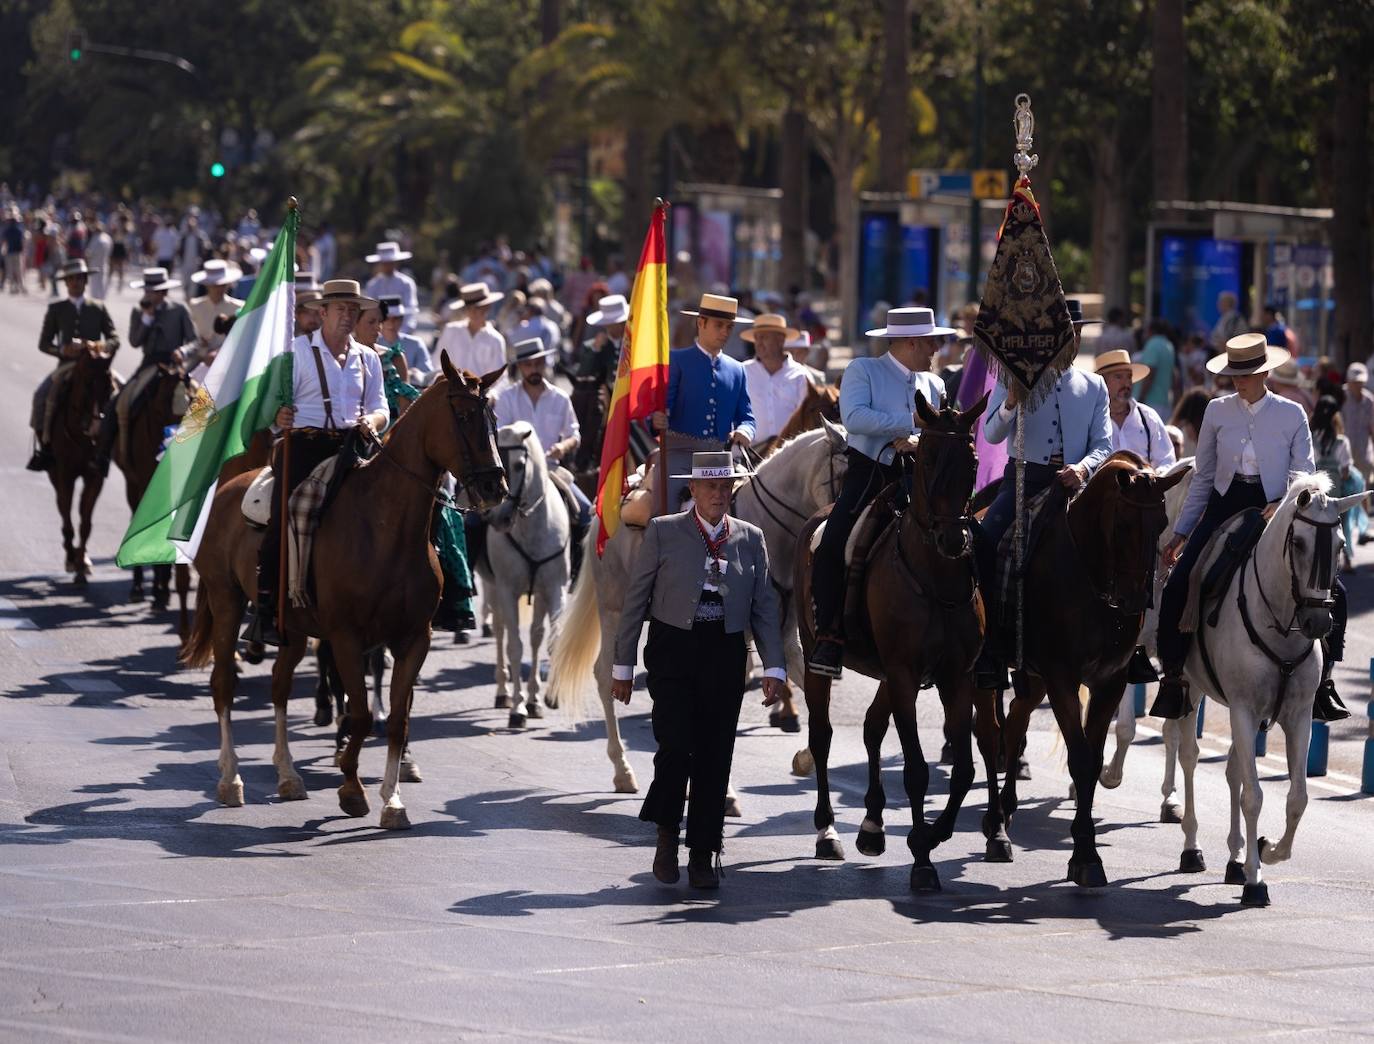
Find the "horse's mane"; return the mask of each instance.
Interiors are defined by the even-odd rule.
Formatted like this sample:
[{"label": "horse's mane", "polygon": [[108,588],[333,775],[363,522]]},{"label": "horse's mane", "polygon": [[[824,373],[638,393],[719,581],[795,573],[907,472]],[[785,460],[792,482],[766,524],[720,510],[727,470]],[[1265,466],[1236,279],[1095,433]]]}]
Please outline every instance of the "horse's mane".
[{"label": "horse's mane", "polygon": [[789,447],[828,438],[826,428],[822,427],[808,430],[782,441],[756,465],[755,471],[762,472],[777,461]]},{"label": "horse's mane", "polygon": [[1294,500],[1302,492],[1330,494],[1332,482],[1330,477],[1324,470],[1312,473],[1294,473],[1290,475],[1290,483],[1284,499],[1284,504]]}]

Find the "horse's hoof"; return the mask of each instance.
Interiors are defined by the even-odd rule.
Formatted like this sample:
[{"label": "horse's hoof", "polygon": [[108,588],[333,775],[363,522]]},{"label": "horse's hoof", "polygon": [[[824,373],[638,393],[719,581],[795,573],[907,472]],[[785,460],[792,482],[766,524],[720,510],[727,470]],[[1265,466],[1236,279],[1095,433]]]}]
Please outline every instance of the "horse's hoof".
[{"label": "horse's hoof", "polygon": [[1071,861],[1069,865],[1068,879],[1074,884],[1083,888],[1104,888],[1108,882],[1103,865],[1099,862],[1077,862]]},{"label": "horse's hoof", "polygon": [[1192,848],[1182,850],[1179,866],[1179,872],[1186,873],[1198,873],[1205,872],[1206,868],[1204,856],[1201,849]]},{"label": "horse's hoof", "polygon": [[237,780],[230,783],[220,782],[217,787],[217,800],[226,807],[241,807],[244,803],[244,788],[241,781]]},{"label": "horse's hoof", "polygon": [[543,709],[543,705],[535,701],[527,701],[527,716],[532,719],[542,719],[544,716]]},{"label": "horse's hoof", "polygon": [[305,800],[307,796],[306,788],[302,779],[298,776],[285,779],[278,783],[278,795],[281,800],[286,801]]},{"label": "horse's hoof", "polygon": [[1242,888],[1241,905],[1253,907],[1266,907],[1270,905],[1270,901],[1267,884],[1262,882],[1255,884],[1247,884]]},{"label": "horse's hoof", "polygon": [[495,709],[509,709],[511,706],[511,700],[509,695],[499,694],[495,697],[494,706]]},{"label": "horse's hoof", "polygon": [[724,807],[724,815],[729,818],[742,818],[742,809],[737,796],[733,794],[727,794]]},{"label": "horse's hoof", "polygon": [[1229,860],[1226,866],[1224,877],[1224,883],[1231,885],[1244,885],[1246,882],[1246,878],[1243,864],[1235,860]]},{"label": "horse's hoof", "polygon": [[910,890],[919,893],[941,892],[941,886],[936,869],[932,866],[914,865],[911,871],[910,878]]},{"label": "horse's hoof", "polygon": [[824,837],[817,840],[815,854],[816,859],[835,861],[842,861],[844,857],[843,847],[838,838]]},{"label": "horse's hoof", "polygon": [[313,719],[313,725],[323,727],[332,725],[333,717],[332,708],[328,702],[317,702]]},{"label": "horse's hoof", "polygon": [[985,861],[992,863],[1013,863],[1013,847],[1008,839],[995,837],[987,840],[985,848]]},{"label": "horse's hoof", "polygon": [[492,638],[492,629],[490,624],[483,623],[481,631],[482,638]]},{"label": "horse's hoof", "polygon": [[242,653],[242,657],[245,662],[251,665],[256,665],[261,663],[265,656],[265,645],[255,642],[249,642],[245,647]]},{"label": "horse's hoof", "polygon": [[1182,822],[1182,809],[1176,802],[1170,801],[1166,801],[1161,805],[1160,816],[1160,822],[1167,824],[1178,824]]},{"label": "horse's hoof", "polygon": [[370,807],[366,795],[361,789],[355,790],[349,790],[344,786],[340,786],[338,793],[339,806],[344,813],[352,817],[363,817],[369,813]]},{"label": "horse's hoof", "polygon": [[800,777],[808,777],[812,775],[815,768],[814,758],[808,748],[803,748],[794,754],[791,769],[793,774]]},{"label": "horse's hoof", "polygon": [[523,729],[527,723],[527,718],[525,714],[519,713],[511,713],[508,719],[508,727],[512,729]]},{"label": "horse's hoof", "polygon": [[1024,758],[1019,758],[1017,762],[1016,777],[1018,781],[1030,781],[1032,777],[1029,762]]},{"label": "horse's hoof", "polygon": [[885,851],[885,833],[881,831],[871,831],[860,829],[856,841],[856,847],[861,854],[872,857],[881,856]]},{"label": "horse's hoof", "polygon": [[454,635],[454,645],[465,645],[470,643],[470,635],[464,631],[457,631]]},{"label": "horse's hoof", "polygon": [[613,783],[615,792],[631,794],[638,792],[637,779],[632,771],[627,770],[623,773],[619,772],[615,774]]},{"label": "horse's hoof", "polygon": [[1106,789],[1115,789],[1119,787],[1123,780],[1124,774],[1120,772],[1113,772],[1108,768],[1104,768],[1101,773],[1099,779],[1100,785]]},{"label": "horse's hoof", "polygon": [[423,782],[423,777],[417,765],[413,760],[406,759],[401,761],[399,772],[399,781],[406,783],[418,783]]},{"label": "horse's hoof", "polygon": [[952,744],[945,740],[942,745],[939,762],[942,765],[952,765],[954,761],[954,752]]},{"label": "horse's hoof", "polygon": [[557,710],[559,706],[559,701],[558,697],[552,694],[545,697],[543,706],[551,710]]},{"label": "horse's hoof", "polygon": [[411,826],[406,809],[402,807],[397,808],[389,807],[384,807],[380,815],[379,826],[385,830],[408,830]]},{"label": "horse's hoof", "polygon": [[1260,837],[1257,844],[1259,857],[1261,862],[1267,865],[1273,865],[1281,861],[1276,855],[1273,843],[1264,837]]},{"label": "horse's hoof", "polygon": [[132,588],[128,599],[130,603],[140,603],[144,601],[145,595],[143,588],[137,586]]}]

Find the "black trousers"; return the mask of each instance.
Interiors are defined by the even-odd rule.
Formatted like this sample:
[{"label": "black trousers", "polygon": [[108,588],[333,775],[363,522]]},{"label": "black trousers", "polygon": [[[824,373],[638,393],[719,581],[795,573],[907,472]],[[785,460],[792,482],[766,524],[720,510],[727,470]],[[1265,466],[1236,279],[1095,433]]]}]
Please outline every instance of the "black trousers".
[{"label": "black trousers", "polygon": [[[651,722],[658,747],[654,760],[654,776],[638,818],[677,831],[687,805],[686,843],[689,849],[719,852],[722,845],[724,806],[745,682],[746,644],[744,633],[727,634],[722,623],[699,623],[687,631],[651,618],[644,658],[653,705]],[[690,780],[690,803],[686,800]]]},{"label": "black trousers", "polygon": [[[347,429],[327,429],[305,428],[292,431],[290,438],[289,473],[285,478],[292,492],[319,465],[340,451],[347,433]],[[258,580],[259,598],[276,608],[271,598],[278,592],[281,546],[281,486],[274,489],[270,505],[270,520],[260,547]],[[282,440],[278,439],[272,450],[271,465],[279,483],[283,474],[282,459]]]},{"label": "black trousers", "polygon": [[900,467],[895,463],[883,465],[855,449],[847,450],[847,468],[840,493],[826,523],[822,538],[813,558],[812,573],[812,595],[815,608],[816,633],[822,636],[837,635],[841,632],[846,579],[845,547],[856,521],[863,510],[884,487],[901,477]]}]

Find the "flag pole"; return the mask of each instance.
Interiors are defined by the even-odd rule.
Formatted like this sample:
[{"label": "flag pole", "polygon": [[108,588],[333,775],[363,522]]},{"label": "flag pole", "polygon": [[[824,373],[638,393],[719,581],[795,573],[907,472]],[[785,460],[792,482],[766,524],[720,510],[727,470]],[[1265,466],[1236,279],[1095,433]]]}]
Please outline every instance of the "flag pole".
[{"label": "flag pole", "polygon": [[285,638],[285,619],[287,603],[288,573],[288,524],[290,485],[290,458],[291,428],[283,429],[281,444],[281,472],[276,478],[280,496],[280,508],[279,519],[280,525],[279,542],[277,631]]},{"label": "flag pole", "polygon": [[[1031,389],[1027,388],[1017,405],[1015,440],[1014,560],[1016,609],[1015,666],[1019,671],[1023,668],[1025,623],[1024,618],[1024,590],[1026,509],[1025,496],[1025,430],[1027,414],[1026,400]],[[1026,93],[1016,95],[1013,124],[1016,134],[1016,151],[1013,161],[1018,173],[1018,186],[1023,182],[1029,186],[1029,172],[1038,164],[1038,156],[1030,153],[1033,142],[1034,119],[1031,110],[1031,100]]]},{"label": "flag pole", "polygon": [[[668,454],[668,432],[666,427],[658,433],[660,470],[657,514],[663,516],[668,514],[668,493],[669,477]],[[655,197],[655,209],[663,208],[665,216],[672,205],[661,197]],[[667,301],[663,300],[658,304],[666,319]],[[666,415],[666,385],[665,383],[663,407]],[[671,329],[671,325],[667,324],[664,329]],[[665,255],[665,266],[667,260]]]}]

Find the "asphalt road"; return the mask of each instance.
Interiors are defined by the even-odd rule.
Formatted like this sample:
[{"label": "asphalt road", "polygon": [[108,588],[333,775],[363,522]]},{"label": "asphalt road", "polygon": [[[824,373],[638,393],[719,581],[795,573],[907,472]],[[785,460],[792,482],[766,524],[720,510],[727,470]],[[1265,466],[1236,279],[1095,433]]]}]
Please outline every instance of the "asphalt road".
[{"label": "asphalt road", "polygon": [[[796,739],[769,729],[753,697],[746,702],[733,774],[745,815],[727,826],[725,888],[712,899],[657,885],[649,875],[652,833],[636,819],[637,798],[612,794],[602,728],[548,720],[517,736],[492,707],[492,643],[438,644],[424,670],[412,731],[425,782],[404,788],[413,830],[391,835],[376,828],[382,747],[370,742],[362,759],[374,813],[356,821],[338,811],[329,731],[309,725],[311,680],[300,678],[292,715],[292,745],[311,796],[303,803],[276,800],[265,666],[245,669],[234,716],[248,804],[227,810],[214,801],[218,737],[203,672],[176,669],[173,619],[124,602],[128,580],[110,561],[129,516],[116,473],[98,505],[93,583],[82,592],[65,581],[53,497],[44,477],[24,472],[28,395],[48,365],[34,350],[42,301],[0,298],[0,463],[5,537],[0,558],[0,1038],[417,1040],[492,1037],[631,1040],[917,1038],[1036,1040],[1374,1036],[1368,981],[1374,969],[1371,803],[1356,796],[1363,717],[1337,730],[1332,775],[1316,782],[1292,862],[1268,869],[1273,907],[1247,910],[1221,878],[1228,805],[1218,732],[1206,738],[1198,791],[1206,874],[1178,874],[1179,828],[1157,823],[1162,756],[1156,733],[1141,735],[1120,790],[1099,793],[1096,810],[1110,887],[1087,894],[1064,882],[1072,804],[1048,714],[1037,713],[1030,749],[1035,772],[1012,830],[1016,862],[986,865],[977,826],[985,791],[976,785],[954,838],[935,855],[945,892],[919,899],[907,892],[906,815],[895,736],[885,748],[891,842],[885,857],[864,860],[853,848],[866,779],[857,723],[872,685],[850,677],[839,688],[833,784],[847,863],[812,861],[814,784],[787,772]],[[1362,711],[1367,689],[1369,583],[1357,576],[1347,699]],[[652,771],[646,694],[637,694],[623,726],[642,784]],[[1286,790],[1279,761],[1265,760],[1266,830],[1279,833]],[[927,695],[921,721],[929,748],[939,741],[938,714]],[[943,801],[945,771],[935,770],[932,801]],[[115,312],[123,327],[131,296]]]}]

